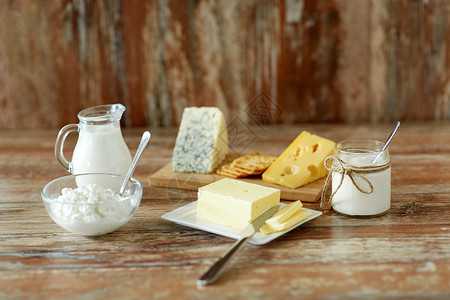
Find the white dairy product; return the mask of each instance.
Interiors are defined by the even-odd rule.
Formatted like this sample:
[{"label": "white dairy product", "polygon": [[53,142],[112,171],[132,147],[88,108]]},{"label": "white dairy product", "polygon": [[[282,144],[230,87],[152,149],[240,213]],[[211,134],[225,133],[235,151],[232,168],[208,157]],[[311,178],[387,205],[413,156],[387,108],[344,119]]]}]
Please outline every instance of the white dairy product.
[{"label": "white dairy product", "polygon": [[[73,174],[96,173],[105,173],[121,175],[125,175],[131,163],[131,156],[120,129],[120,120],[125,108],[122,104],[112,104],[110,105],[102,105],[89,108],[83,110],[78,114],[79,124],[69,124],[65,126],[59,131],[55,146],[55,155],[57,160],[61,165],[65,169]],[[79,132],[78,140],[73,153],[71,163],[66,159],[63,152],[64,144],[66,137],[72,132]],[[76,179],[79,186],[85,185],[91,183],[100,183],[102,186],[107,187],[108,181],[98,182],[94,180],[88,181],[88,177],[83,177],[83,181],[79,178]],[[95,177],[90,177],[90,179],[95,179]]]},{"label": "white dairy product", "polygon": [[[351,216],[375,216],[386,212],[390,209],[391,199],[391,168],[389,164],[389,158],[388,154],[382,155],[376,163],[372,163],[373,159],[379,153],[375,151],[359,152],[352,153],[351,151],[338,153],[337,157],[346,163],[346,169],[350,165],[356,168],[353,176],[354,184],[349,175],[345,175],[341,185],[342,173],[336,172],[332,172],[332,193],[334,193],[332,199],[332,206],[334,210],[340,213]],[[372,193],[364,193],[359,190],[355,184],[363,191],[368,192],[371,190],[369,181],[373,188]],[[374,167],[376,169],[364,173],[366,167]],[[358,167],[364,169],[362,171]],[[375,170],[379,167],[379,171]]]},{"label": "white dairy product", "polygon": [[93,125],[85,125],[83,130],[81,130],[77,144],[74,150],[72,162],[73,174],[90,173],[108,173],[124,175],[126,174],[131,163],[131,155],[123,139],[120,128],[110,124],[105,126]]},{"label": "white dairy product", "polygon": [[[372,184],[373,188],[373,192],[369,194],[361,193],[353,184],[348,175],[344,175],[344,179],[342,185],[333,197],[332,202],[333,209],[341,213],[354,216],[375,215],[383,213],[390,209],[390,199],[391,189],[390,185],[391,175],[391,169],[380,172],[364,175]],[[334,187],[338,187],[342,174],[333,174],[332,185]],[[361,179],[355,179],[362,185],[368,186],[366,183],[361,182]]]},{"label": "white dairy product", "polygon": [[127,200],[121,200],[120,194],[114,193],[112,189],[107,189],[97,184],[91,184],[76,188],[66,188],[62,189],[61,194],[58,198],[54,199],[55,202],[49,204],[49,212],[54,221],[63,228],[67,230],[78,234],[90,236],[103,234],[111,232],[125,224],[132,215],[137,207],[138,198],[129,197]]},{"label": "white dairy product", "polygon": [[[126,174],[131,163],[131,155],[123,139],[120,128],[113,124],[101,125],[85,125],[83,124],[79,134],[79,137],[75,148],[73,154],[71,166],[73,174],[92,173],[106,173],[124,175]],[[108,182],[98,181],[98,178],[94,178],[90,181],[79,182],[80,178],[76,178],[79,186],[85,185],[91,183],[96,182],[105,187],[108,187]]]}]

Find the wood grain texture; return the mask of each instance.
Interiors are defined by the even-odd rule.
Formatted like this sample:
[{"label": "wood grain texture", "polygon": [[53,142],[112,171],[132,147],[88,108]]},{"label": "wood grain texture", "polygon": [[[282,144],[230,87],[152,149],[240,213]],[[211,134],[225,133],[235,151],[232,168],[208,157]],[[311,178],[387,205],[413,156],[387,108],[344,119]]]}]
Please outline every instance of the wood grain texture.
[{"label": "wood grain texture", "polygon": [[[148,177],[170,161],[177,129],[152,129],[152,139],[134,174],[144,185],[144,196],[138,211],[126,225],[113,233],[93,238],[82,237],[66,232],[55,224],[47,214],[40,198],[40,190],[50,180],[67,174],[56,162],[52,152],[57,130],[0,131],[0,299],[26,299],[41,298],[50,299],[87,298],[230,299],[268,298],[343,299],[361,298],[376,299],[448,299],[450,295],[450,147],[450,124],[423,124],[403,123],[390,147],[392,166],[392,207],[388,214],[377,218],[361,219],[348,218],[326,210],[322,216],[263,246],[247,245],[231,263],[215,285],[200,289],[196,287],[196,279],[233,243],[231,239],[185,227],[163,220],[161,216],[196,199],[196,191],[152,187],[148,183]],[[335,141],[359,138],[384,139],[392,128],[388,125],[351,125],[303,124],[254,127],[255,138],[247,146],[246,150],[278,155],[304,129]],[[124,137],[132,152],[136,151],[143,128],[124,129]],[[304,203],[305,207],[320,210],[319,203]],[[68,157],[75,141],[69,138],[67,145]]]},{"label": "wood grain texture", "polygon": [[[172,163],[170,162],[151,175],[148,180],[150,185],[156,187],[165,187],[182,189],[194,191],[194,194],[201,187],[221,179],[226,178],[226,176],[215,174],[205,174],[187,173],[173,172],[172,167]],[[280,198],[282,200],[293,200],[295,201],[300,199],[304,202],[316,202],[320,199],[323,186],[324,186],[325,178],[317,180],[306,185],[296,189],[292,189],[275,184],[266,182],[259,176],[252,176],[245,178],[239,178],[239,180],[278,189],[281,191]]]},{"label": "wood grain texture", "polygon": [[4,115],[0,118],[0,128],[58,128],[66,124],[77,122],[76,115],[81,109],[99,104],[121,102],[128,108],[123,121],[124,126],[178,126],[184,106],[216,106],[223,110],[228,122],[238,119],[246,124],[301,123],[306,122],[373,123],[398,121],[441,121],[450,119],[450,2],[443,0],[418,1],[414,0],[319,0],[267,0],[247,1],[231,0],[147,1],[101,0],[27,1],[0,1],[0,106]]}]

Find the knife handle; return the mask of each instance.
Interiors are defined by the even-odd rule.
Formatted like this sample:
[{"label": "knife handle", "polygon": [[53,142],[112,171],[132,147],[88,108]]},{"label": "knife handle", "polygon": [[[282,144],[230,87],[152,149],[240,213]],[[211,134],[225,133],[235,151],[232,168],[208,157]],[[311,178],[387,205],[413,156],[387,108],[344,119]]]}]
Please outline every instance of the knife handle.
[{"label": "knife handle", "polygon": [[210,267],[208,271],[197,280],[197,285],[201,285],[201,286],[214,283],[218,278],[231,258],[236,253],[246,244],[250,237],[245,237],[238,240],[231,246],[229,250],[228,250]]}]

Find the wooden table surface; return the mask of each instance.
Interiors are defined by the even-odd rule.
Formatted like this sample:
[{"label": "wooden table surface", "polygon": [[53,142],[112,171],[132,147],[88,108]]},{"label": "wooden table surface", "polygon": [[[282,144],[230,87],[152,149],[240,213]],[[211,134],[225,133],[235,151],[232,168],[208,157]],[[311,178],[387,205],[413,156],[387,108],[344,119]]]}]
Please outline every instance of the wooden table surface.
[{"label": "wooden table surface", "polygon": [[[189,203],[195,199],[196,192],[152,187],[148,183],[148,176],[170,161],[177,129],[153,129],[150,145],[144,153],[134,176],[144,184],[144,195],[138,211],[126,225],[113,233],[97,237],[83,237],[66,232],[55,224],[47,214],[40,196],[40,190],[48,181],[67,174],[54,159],[53,148],[57,131],[0,131],[0,299],[139,298],[176,299],[300,298],[329,299],[375,298],[388,299],[450,299],[450,124],[410,124],[404,123],[390,146],[392,165],[392,206],[388,214],[377,218],[361,219],[348,218],[331,211],[324,211],[322,216],[263,246],[247,245],[234,259],[215,285],[200,288],[196,286],[196,279],[233,243],[232,239],[178,225],[162,219],[163,214]],[[256,151],[277,155],[304,129],[334,140],[370,138],[384,140],[394,125],[361,125],[355,126],[318,124],[254,128],[255,138],[246,147],[245,151]],[[133,155],[143,129],[130,129],[122,131]],[[69,139],[66,148],[69,154],[77,135]],[[319,205],[305,203],[306,207],[320,210]]]}]

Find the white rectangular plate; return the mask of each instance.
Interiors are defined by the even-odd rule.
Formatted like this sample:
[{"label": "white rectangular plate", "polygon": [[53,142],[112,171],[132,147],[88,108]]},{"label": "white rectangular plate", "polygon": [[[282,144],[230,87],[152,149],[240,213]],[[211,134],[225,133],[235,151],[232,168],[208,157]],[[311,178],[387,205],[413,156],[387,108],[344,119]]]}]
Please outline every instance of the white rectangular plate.
[{"label": "white rectangular plate", "polygon": [[[240,230],[230,227],[206,221],[197,218],[197,200],[191,203],[163,215],[162,218],[166,220],[174,222],[181,225],[205,231],[224,236],[236,239],[240,239]],[[303,224],[321,215],[322,212],[310,209],[306,209],[311,211],[313,214],[303,221],[292,227],[287,230],[266,235],[259,232],[255,233],[249,241],[249,243],[256,245],[262,245],[267,243]],[[281,203],[282,208],[285,204]]]}]

